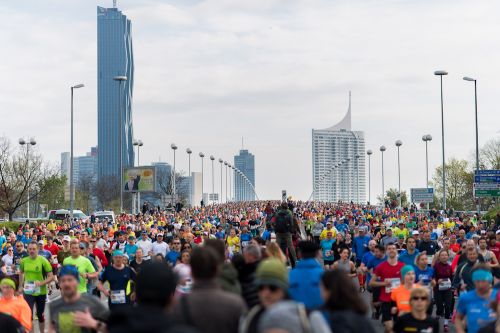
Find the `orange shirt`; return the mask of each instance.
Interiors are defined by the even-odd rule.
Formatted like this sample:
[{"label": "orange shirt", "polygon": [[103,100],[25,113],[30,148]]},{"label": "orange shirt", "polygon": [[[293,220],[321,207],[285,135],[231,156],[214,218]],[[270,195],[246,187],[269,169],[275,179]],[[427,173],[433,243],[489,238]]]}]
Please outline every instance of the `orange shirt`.
[{"label": "orange shirt", "polygon": [[[404,285],[400,285],[400,286],[393,290],[392,289],[391,295],[391,299],[396,302],[396,305],[399,312],[409,312],[411,311],[410,302],[410,297],[411,289],[406,289]],[[418,286],[414,284],[413,288]]]},{"label": "orange shirt", "polygon": [[12,299],[8,300],[2,297],[0,300],[0,312],[10,315],[21,323],[22,326],[28,331],[30,331],[32,327],[32,313],[30,308],[27,302],[21,297],[13,297]]}]

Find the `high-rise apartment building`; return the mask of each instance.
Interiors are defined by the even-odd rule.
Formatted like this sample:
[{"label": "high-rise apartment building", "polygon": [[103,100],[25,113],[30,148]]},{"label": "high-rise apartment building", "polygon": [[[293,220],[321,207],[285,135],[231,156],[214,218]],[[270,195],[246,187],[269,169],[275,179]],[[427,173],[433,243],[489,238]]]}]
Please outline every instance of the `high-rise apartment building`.
[{"label": "high-rise apartment building", "polygon": [[[98,101],[98,178],[113,176],[120,178],[120,131],[122,131],[122,147],[123,168],[134,165],[132,109],[132,101],[134,77],[134,67],[131,32],[131,21],[117,8],[107,8],[97,7],[97,29]],[[127,80],[114,80],[119,76],[125,76]]]},{"label": "high-rise apartment building", "polygon": [[[234,166],[242,172],[242,174],[246,176],[251,184],[255,189],[255,156],[245,149],[241,149],[238,155],[234,155]],[[250,201],[255,200],[255,196],[253,191],[244,179],[236,173],[234,175],[234,200],[239,201]]]},{"label": "high-rise apartment building", "polygon": [[364,202],[366,198],[365,153],[365,148],[364,131],[351,131],[351,97],[349,93],[349,105],[347,113],[341,121],[335,125],[326,129],[312,130],[312,151],[313,173],[313,199],[318,201],[335,202],[340,200],[346,202]]},{"label": "high-rise apartment building", "polygon": [[[87,152],[85,156],[75,156],[73,159],[73,176],[75,187],[78,187],[79,181],[85,178],[92,181],[97,181],[97,147],[91,147],[91,151]],[[61,175],[66,176],[67,180],[68,187],[70,183],[70,152],[62,152],[61,155]]]}]

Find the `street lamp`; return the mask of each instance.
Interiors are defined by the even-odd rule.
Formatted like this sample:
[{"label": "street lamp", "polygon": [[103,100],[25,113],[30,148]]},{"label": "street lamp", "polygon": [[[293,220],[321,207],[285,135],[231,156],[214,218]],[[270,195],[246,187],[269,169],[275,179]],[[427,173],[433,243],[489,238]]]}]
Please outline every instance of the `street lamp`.
[{"label": "street lamp", "polygon": [[446,180],[445,175],[446,177],[445,166],[445,144],[444,123],[444,114],[443,91],[443,76],[447,75],[449,73],[443,70],[439,70],[434,72],[434,75],[441,77],[440,78],[441,104],[441,108],[442,132],[442,175],[443,197],[443,210],[446,210]]},{"label": "street lamp", "polygon": [[134,146],[137,146],[137,150],[138,154],[137,152],[138,157],[137,160],[138,166],[140,166],[140,147],[144,146],[143,145],[143,144],[142,140],[138,139],[140,140],[134,140],[133,143]]},{"label": "street lamp", "polygon": [[[140,165],[140,149],[143,145],[143,141],[139,139],[138,140],[134,140],[133,143],[134,146],[137,146],[137,161],[139,167]],[[140,193],[138,190],[135,194],[137,198],[137,212],[140,212]]]},{"label": "street lamp", "polygon": [[232,185],[235,182],[233,181],[232,181],[234,165],[233,167],[228,161],[229,173],[229,201],[232,201],[233,190]]},{"label": "street lamp", "polygon": [[370,204],[371,200],[371,155],[373,154],[372,150],[367,150],[368,160],[369,182],[368,187],[369,191],[368,196],[368,204]]},{"label": "street lamp", "polygon": [[428,172],[428,142],[431,141],[432,141],[432,136],[429,134],[427,134],[422,136],[422,140],[425,142],[426,156],[426,187],[427,189],[429,185]]},{"label": "street lamp", "polygon": [[119,153],[120,169],[119,176],[120,182],[119,180],[120,192],[120,215],[123,211],[123,188],[122,184],[123,180],[123,129],[124,131],[123,120],[124,106],[122,106],[122,83],[127,81],[127,76],[116,76],[112,78],[119,83],[119,128],[120,131],[119,136]]},{"label": "street lamp", "polygon": [[[347,175],[347,187],[346,185],[347,191],[347,202],[350,202],[351,200],[351,181],[350,176],[349,163],[351,159],[352,158],[346,158],[346,164],[345,171]],[[345,177],[344,178],[345,180]]]},{"label": "street lamp", "polygon": [[173,180],[172,185],[173,183],[172,200],[172,207],[176,208],[175,207],[175,203],[176,189],[176,151],[178,148],[175,143],[173,143],[171,144],[171,148],[173,151],[173,175],[172,173]]},{"label": "street lamp", "polygon": [[220,194],[219,203],[222,203],[223,191],[223,162],[222,158],[219,158],[220,168],[221,174],[220,179],[221,189]]},{"label": "street lamp", "polygon": [[203,207],[204,205],[204,188],[203,184],[204,180],[204,175],[203,158],[205,157],[204,153],[200,152],[199,155],[201,159],[201,165],[202,173],[201,171],[202,177],[202,187],[201,185],[202,193],[202,199],[201,202]]},{"label": "street lamp", "polygon": [[74,111],[73,113],[74,105],[74,89],[78,89],[84,87],[84,84],[77,84],[70,87],[71,95],[71,122],[70,129],[71,133],[70,166],[70,214],[71,220],[73,220],[74,200],[74,179],[73,175],[74,161],[73,163],[74,155]]},{"label": "street lamp", "polygon": [[[475,119],[476,139],[476,170],[479,170],[480,166],[479,165],[479,156],[478,135],[478,123],[477,102],[477,80],[469,77],[464,77],[463,80],[467,81],[474,82],[475,100]],[[478,215],[480,212],[480,204],[478,200],[477,205],[477,209]]]},{"label": "street lamp", "polygon": [[29,147],[37,144],[36,140],[34,138],[30,138],[29,141],[25,141],[24,138],[20,138],[18,142],[22,146],[26,145],[27,150],[26,167],[26,172],[28,173],[27,184],[27,217],[29,220],[30,216],[30,206],[29,208],[30,202],[30,192],[29,194],[30,189],[29,184],[30,186],[30,174],[31,174],[29,170],[29,157],[30,159],[29,151]]},{"label": "street lamp", "polygon": [[188,149],[187,147],[186,152],[188,155],[188,170],[190,182],[189,197],[189,205],[192,206],[192,195],[193,183],[193,179],[191,173],[191,157],[192,151],[189,147]]},{"label": "street lamp", "polygon": [[384,157],[384,151],[386,151],[386,148],[383,144],[380,148],[381,153],[382,157],[381,162],[382,160],[382,171],[381,169],[382,177],[382,198],[381,198],[383,208],[385,205],[385,192],[384,175],[384,160],[383,155]]},{"label": "street lamp", "polygon": [[401,202],[402,200],[401,195],[400,176],[400,147],[403,144],[401,140],[397,140],[395,143],[396,147],[397,147],[398,157],[398,199],[399,209],[401,209]]},{"label": "street lamp", "polygon": [[356,170],[357,182],[356,189],[357,187],[356,194],[356,198],[358,205],[359,203],[359,160],[360,156],[357,152],[355,156],[356,162]]},{"label": "street lamp", "polygon": [[212,154],[210,157],[212,168],[212,204],[214,204],[214,162],[215,158]]},{"label": "street lamp", "polygon": [[224,161],[225,169],[226,169],[225,172],[225,185],[226,189],[225,187],[226,192],[225,190],[226,195],[225,200],[226,204],[228,201],[228,182],[227,184],[228,178],[228,162],[226,161]]}]

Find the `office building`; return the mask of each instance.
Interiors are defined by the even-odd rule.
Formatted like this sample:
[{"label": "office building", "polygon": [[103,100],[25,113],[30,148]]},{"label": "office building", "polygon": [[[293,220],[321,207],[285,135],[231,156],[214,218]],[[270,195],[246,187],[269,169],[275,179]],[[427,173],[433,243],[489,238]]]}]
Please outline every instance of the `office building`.
[{"label": "office building", "polygon": [[[234,166],[242,172],[242,174],[246,176],[251,184],[255,189],[255,156],[245,149],[239,150],[239,155],[234,155]],[[255,200],[255,196],[253,191],[246,181],[236,173],[234,175],[234,197],[235,201],[250,201]]]},{"label": "office building", "polygon": [[[131,21],[117,8],[107,8],[97,7],[97,61],[98,71],[97,75],[98,119],[98,178],[114,176],[120,178],[120,130],[122,134],[122,149],[123,167],[134,166],[132,107],[132,101],[134,78],[134,64],[131,33]],[[125,76],[127,81],[118,81],[113,78],[119,76]]]},{"label": "office building", "polygon": [[[88,179],[92,181],[97,181],[97,147],[91,147],[91,151],[86,153],[86,155],[82,156],[75,156],[73,159],[73,179],[76,188],[80,180],[84,179]],[[60,171],[62,176],[66,176],[67,180],[67,187],[70,183],[70,152],[62,152],[61,155],[61,167]]]},{"label": "office building", "polygon": [[[312,130],[313,195],[313,199],[318,201],[335,202],[340,200],[346,202],[365,202],[366,198],[365,153],[365,146],[364,133],[361,131],[351,131],[351,97],[349,93],[349,105],[347,113],[341,121],[335,125],[326,129]],[[355,158],[357,154],[360,158]]]},{"label": "office building", "polygon": [[191,175],[191,198],[191,206],[196,207],[200,207],[203,196],[202,193],[202,176],[201,172],[192,172]]}]

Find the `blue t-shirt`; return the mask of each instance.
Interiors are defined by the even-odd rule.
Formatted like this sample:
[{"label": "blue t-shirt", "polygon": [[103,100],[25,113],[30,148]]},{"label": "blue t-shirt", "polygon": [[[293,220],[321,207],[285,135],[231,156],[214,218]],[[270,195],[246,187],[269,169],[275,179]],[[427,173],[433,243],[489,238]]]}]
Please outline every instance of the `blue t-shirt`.
[{"label": "blue t-shirt", "polygon": [[352,250],[354,251],[356,255],[356,259],[362,259],[365,253],[369,251],[368,244],[371,238],[370,236],[366,235],[362,236],[358,236],[354,237],[353,242],[353,246]]},{"label": "blue t-shirt", "polygon": [[[366,267],[368,267],[368,263],[375,257],[373,253],[369,251],[370,252],[365,253],[361,261]],[[368,271],[367,273],[367,283],[370,282],[371,278],[371,275]]]},{"label": "blue t-shirt", "polygon": [[490,308],[490,303],[496,299],[497,290],[493,289],[489,299],[485,299],[478,296],[475,290],[474,290],[461,294],[458,301],[457,312],[467,317],[467,333],[477,333],[480,328],[491,321],[495,320],[495,313]]},{"label": "blue t-shirt", "polygon": [[135,258],[135,254],[138,248],[138,246],[136,244],[132,245],[128,243],[125,246],[125,252],[129,258],[131,260]]},{"label": "blue t-shirt", "polygon": [[381,263],[386,260],[387,260],[387,258],[384,254],[384,257],[380,258],[378,258],[374,256],[368,263],[368,265],[366,265],[368,269],[374,269]]},{"label": "blue t-shirt", "polygon": [[417,283],[421,281],[422,281],[422,284],[426,286],[430,285],[432,279],[434,275],[434,268],[428,266],[423,270],[422,270],[417,267],[415,267],[415,274],[416,278],[415,280]]},{"label": "blue t-shirt", "polygon": [[337,223],[335,226],[336,229],[340,232],[345,234],[349,229],[349,226],[345,223]]},{"label": "blue t-shirt", "polygon": [[252,239],[252,235],[247,233],[242,233],[240,237],[241,244],[242,248],[246,247]]},{"label": "blue t-shirt", "polygon": [[180,253],[181,252],[174,251],[173,250],[169,252],[168,253],[166,257],[167,262],[171,263],[173,267],[174,265],[175,267],[178,257],[179,259]]},{"label": "blue t-shirt", "polygon": [[415,260],[418,254],[419,254],[419,250],[417,249],[415,249],[415,251],[412,255],[408,254],[407,250],[403,250],[401,253],[398,257],[398,261],[400,261],[404,263],[406,265],[410,265],[414,267],[415,268],[416,267]]},{"label": "blue t-shirt", "polygon": [[323,258],[324,260],[333,261],[334,259],[333,250],[332,252],[332,247],[335,241],[334,239],[329,239],[331,240],[325,239],[321,241],[320,246],[322,250]]}]

